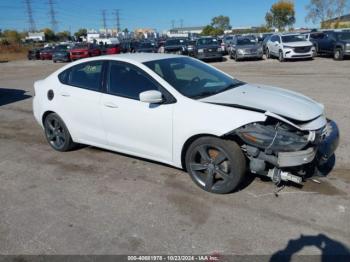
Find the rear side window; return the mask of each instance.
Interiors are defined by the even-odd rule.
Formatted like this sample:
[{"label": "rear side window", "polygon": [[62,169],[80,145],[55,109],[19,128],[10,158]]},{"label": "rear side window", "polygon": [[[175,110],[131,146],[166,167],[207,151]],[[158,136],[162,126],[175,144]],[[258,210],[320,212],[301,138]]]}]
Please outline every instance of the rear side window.
[{"label": "rear side window", "polygon": [[108,92],[111,94],[128,98],[139,100],[139,94],[145,91],[154,90],[159,90],[157,84],[153,81],[143,71],[132,65],[126,63],[114,62],[110,62],[109,81]]},{"label": "rear side window", "polygon": [[69,69],[69,76],[66,82],[69,85],[95,91],[99,91],[101,87],[103,61],[92,61],[94,62],[89,62],[80,64],[73,67]]}]

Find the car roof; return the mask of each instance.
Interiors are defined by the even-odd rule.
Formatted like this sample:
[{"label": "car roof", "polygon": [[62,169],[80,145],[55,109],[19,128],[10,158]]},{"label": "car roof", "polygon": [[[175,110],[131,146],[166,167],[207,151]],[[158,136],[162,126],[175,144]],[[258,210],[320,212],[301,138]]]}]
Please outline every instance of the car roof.
[{"label": "car roof", "polygon": [[107,55],[90,58],[84,59],[84,61],[93,60],[107,60],[105,59],[124,61],[132,61],[138,63],[142,63],[152,61],[166,59],[175,58],[186,57],[184,56],[172,54],[154,53],[126,53],[124,54]]}]

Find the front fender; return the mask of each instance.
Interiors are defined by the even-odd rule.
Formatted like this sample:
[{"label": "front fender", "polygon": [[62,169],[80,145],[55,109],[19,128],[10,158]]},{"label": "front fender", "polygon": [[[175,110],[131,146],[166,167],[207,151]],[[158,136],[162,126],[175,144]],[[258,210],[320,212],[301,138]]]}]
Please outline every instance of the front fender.
[{"label": "front fender", "polygon": [[173,163],[178,167],[182,167],[181,158],[182,150],[185,144],[190,138],[200,134],[206,134],[220,137],[231,132],[236,129],[244,125],[255,122],[264,122],[267,117],[264,113],[218,105],[188,99],[179,101],[174,109],[173,121]]}]

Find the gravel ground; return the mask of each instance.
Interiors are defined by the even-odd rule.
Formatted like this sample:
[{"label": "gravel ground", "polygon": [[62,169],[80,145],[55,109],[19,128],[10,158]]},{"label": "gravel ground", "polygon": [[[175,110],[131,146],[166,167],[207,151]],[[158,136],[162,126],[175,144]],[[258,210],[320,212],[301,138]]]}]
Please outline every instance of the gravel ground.
[{"label": "gravel ground", "polygon": [[349,115],[350,109],[350,61],[337,62],[327,58],[318,58],[313,61],[279,63],[277,60],[237,62],[229,60],[213,65],[247,82],[269,84],[301,92],[325,104],[327,115],[338,123],[341,131],[341,141],[337,154],[336,167],[328,177],[320,179],[321,184],[308,181],[303,188],[286,187],[277,198],[273,195],[274,185],[259,178],[249,178],[240,192],[223,196],[206,193],[195,186],[186,173],[178,169],[132,157],[90,147],[67,153],[54,152],[47,144],[42,131],[33,119],[32,110],[33,82],[46,76],[61,66],[48,61],[22,61],[0,64],[0,254],[213,254],[270,255],[280,253],[314,254],[319,255],[345,253],[350,244],[350,161],[349,157],[350,127]]}]

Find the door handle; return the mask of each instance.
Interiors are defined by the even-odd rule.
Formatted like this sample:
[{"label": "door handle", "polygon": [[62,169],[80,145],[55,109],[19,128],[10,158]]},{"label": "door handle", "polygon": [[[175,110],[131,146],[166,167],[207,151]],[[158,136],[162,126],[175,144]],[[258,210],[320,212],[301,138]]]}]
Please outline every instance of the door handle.
[{"label": "door handle", "polygon": [[62,92],[64,93],[60,93],[61,96],[66,97],[70,97],[70,94],[68,93]]},{"label": "door handle", "polygon": [[117,105],[112,102],[108,102],[104,103],[105,106],[109,108],[118,108],[118,105]]}]

